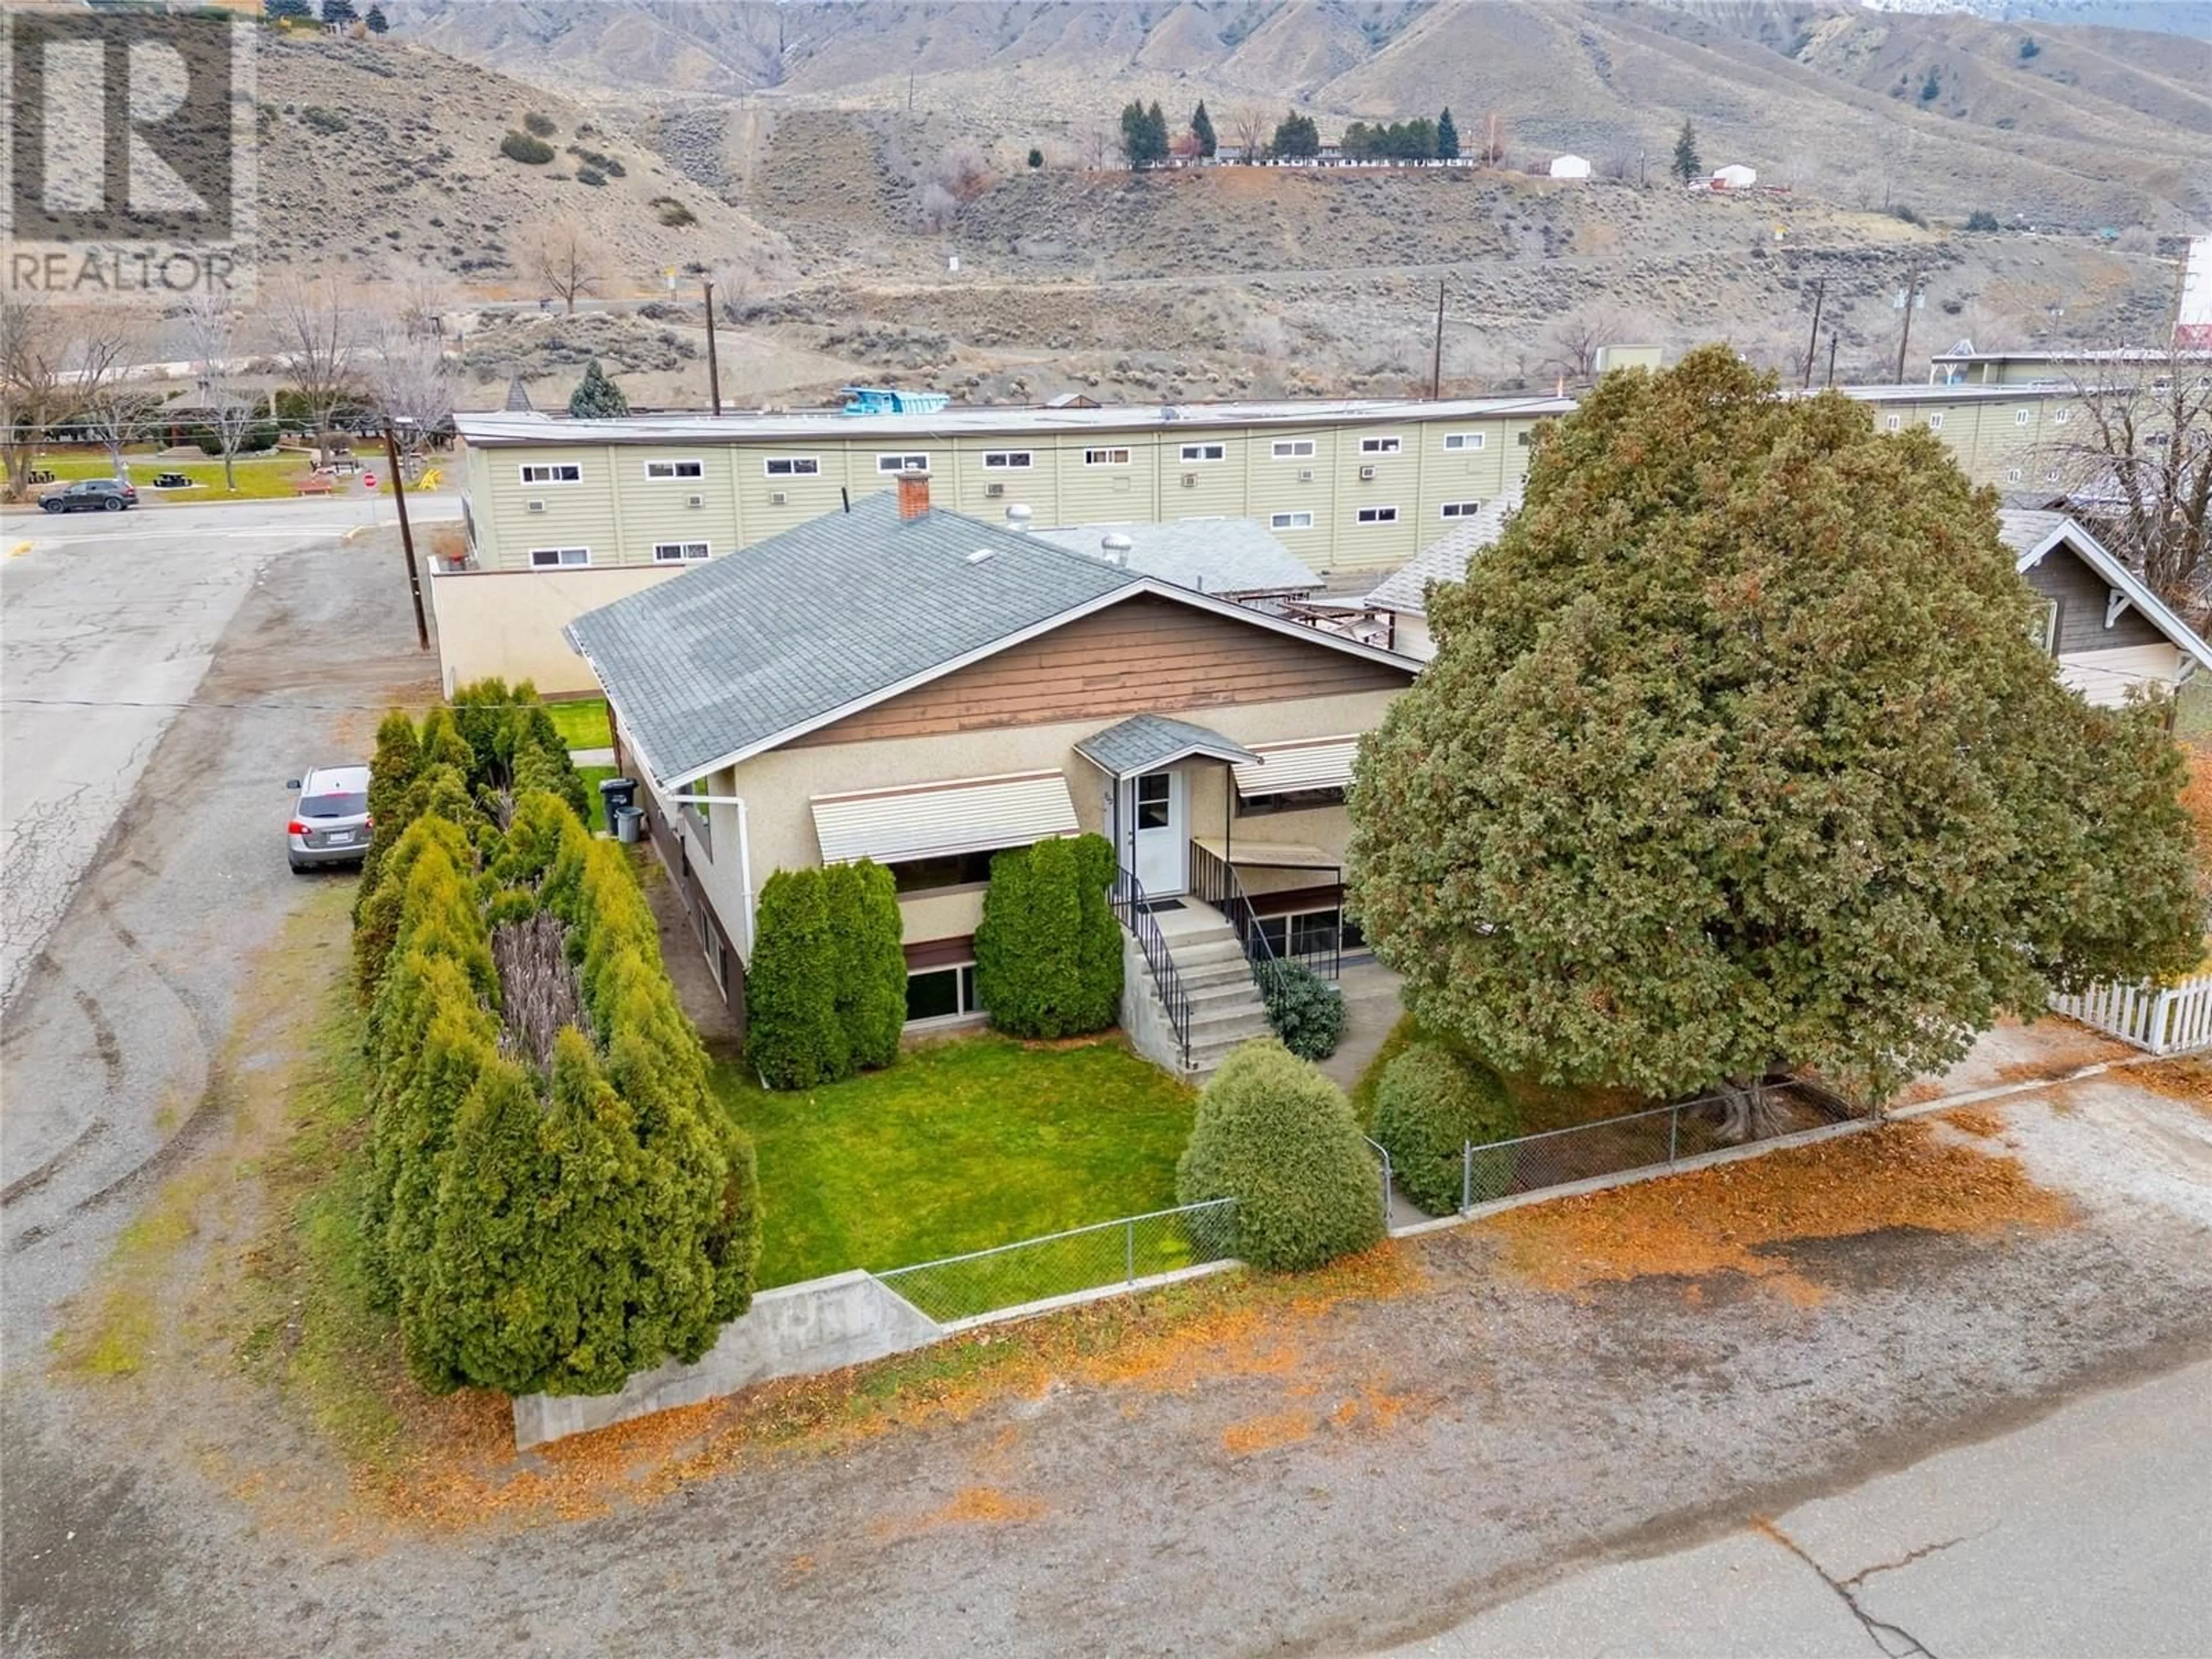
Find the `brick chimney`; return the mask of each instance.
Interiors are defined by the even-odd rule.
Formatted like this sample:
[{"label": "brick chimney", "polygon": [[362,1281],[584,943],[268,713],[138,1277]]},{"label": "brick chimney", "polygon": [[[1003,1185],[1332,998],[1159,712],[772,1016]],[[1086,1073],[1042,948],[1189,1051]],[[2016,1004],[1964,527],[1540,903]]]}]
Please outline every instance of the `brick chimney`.
[{"label": "brick chimney", "polygon": [[930,509],[929,476],[926,471],[910,469],[899,474],[897,480],[898,514],[902,520],[914,520],[927,515]]}]

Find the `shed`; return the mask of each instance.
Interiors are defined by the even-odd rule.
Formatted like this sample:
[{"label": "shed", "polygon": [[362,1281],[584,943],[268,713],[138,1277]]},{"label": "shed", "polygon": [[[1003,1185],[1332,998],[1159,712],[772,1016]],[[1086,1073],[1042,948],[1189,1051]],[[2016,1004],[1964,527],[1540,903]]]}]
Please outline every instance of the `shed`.
[{"label": "shed", "polygon": [[1756,184],[1757,175],[1755,169],[1741,164],[1730,164],[1714,170],[1709,181],[1710,188],[1716,191],[1749,189]]},{"label": "shed", "polygon": [[1570,154],[1558,156],[1550,162],[1549,177],[1557,179],[1585,180],[1592,177],[1592,164],[1586,158]]}]

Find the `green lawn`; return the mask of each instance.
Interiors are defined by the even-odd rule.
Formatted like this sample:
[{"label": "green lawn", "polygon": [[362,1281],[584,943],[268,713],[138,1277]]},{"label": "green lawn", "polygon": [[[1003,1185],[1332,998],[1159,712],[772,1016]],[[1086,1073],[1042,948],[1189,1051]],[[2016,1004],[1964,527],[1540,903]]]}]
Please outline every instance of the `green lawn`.
[{"label": "green lawn", "polygon": [[567,746],[571,750],[611,747],[613,738],[605,702],[599,697],[546,703],[548,713]]},{"label": "green lawn", "polygon": [[[150,454],[125,451],[133,483],[139,487],[142,502],[164,500],[181,501],[290,497],[296,483],[307,472],[307,458],[303,453],[288,453],[276,457],[241,459],[234,463],[238,489],[234,495],[224,489],[222,464],[220,459],[162,459]],[[106,456],[69,455],[40,459],[34,465],[52,472],[60,482],[112,477],[112,468]],[[158,474],[177,471],[194,480],[198,489],[156,490],[151,483]]]},{"label": "green lawn", "polygon": [[1188,1134],[1196,1094],[1112,1040],[1057,1048],[1031,1047],[992,1035],[927,1046],[903,1054],[893,1067],[811,1091],[768,1092],[739,1065],[718,1067],[715,1087],[757,1143],[763,1215],[763,1251],[759,1283],[769,1287],[857,1267],[884,1270],[1173,1206],[1175,1164]]}]

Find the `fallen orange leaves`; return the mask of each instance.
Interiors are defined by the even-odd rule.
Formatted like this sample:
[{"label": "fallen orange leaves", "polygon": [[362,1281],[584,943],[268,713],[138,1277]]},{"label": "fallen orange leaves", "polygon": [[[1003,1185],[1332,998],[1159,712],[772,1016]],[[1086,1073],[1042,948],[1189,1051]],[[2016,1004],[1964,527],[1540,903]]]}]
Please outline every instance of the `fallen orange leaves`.
[{"label": "fallen orange leaves", "polygon": [[2130,1079],[2164,1097],[2188,1104],[2208,1115],[2212,1115],[2212,1062],[2203,1059],[2188,1058],[2166,1060],[2131,1070]]},{"label": "fallen orange leaves", "polygon": [[1560,1291],[1654,1276],[1702,1277],[1727,1272],[1766,1281],[1795,1301],[1816,1303],[1824,1292],[1792,1267],[1783,1248],[1795,1241],[1848,1237],[1893,1227],[1954,1233],[2062,1223],[2073,1212],[2064,1196],[2035,1184],[2015,1159],[1937,1137],[1923,1123],[1899,1124],[1668,1178],[1504,1212],[1484,1225],[1503,1242],[1507,1265],[1539,1286]]}]

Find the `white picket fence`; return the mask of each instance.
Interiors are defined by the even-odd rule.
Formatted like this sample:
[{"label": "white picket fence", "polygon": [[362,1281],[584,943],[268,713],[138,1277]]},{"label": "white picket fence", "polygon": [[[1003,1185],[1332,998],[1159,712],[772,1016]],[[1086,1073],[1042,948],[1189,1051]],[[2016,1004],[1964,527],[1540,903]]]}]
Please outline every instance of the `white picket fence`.
[{"label": "white picket fence", "polygon": [[2175,1054],[2212,1045],[2212,975],[2206,974],[2163,988],[2100,984],[2080,995],[2053,999],[2051,1009],[2156,1054]]}]

